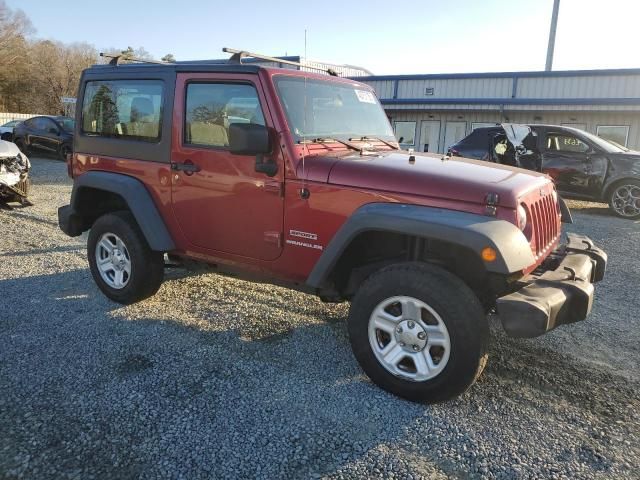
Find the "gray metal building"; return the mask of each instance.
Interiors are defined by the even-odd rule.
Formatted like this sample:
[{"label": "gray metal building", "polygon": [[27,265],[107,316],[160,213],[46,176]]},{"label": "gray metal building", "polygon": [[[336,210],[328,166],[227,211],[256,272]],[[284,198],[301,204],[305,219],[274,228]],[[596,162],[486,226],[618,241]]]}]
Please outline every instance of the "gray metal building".
[{"label": "gray metal building", "polygon": [[359,77],[356,79],[372,86],[391,120],[398,137],[405,148],[413,148],[417,151],[442,152],[476,128],[501,122],[558,124],[574,126],[609,139],[633,149],[640,149],[640,69],[616,69],[612,70],[600,70],[458,74],[397,75]]}]

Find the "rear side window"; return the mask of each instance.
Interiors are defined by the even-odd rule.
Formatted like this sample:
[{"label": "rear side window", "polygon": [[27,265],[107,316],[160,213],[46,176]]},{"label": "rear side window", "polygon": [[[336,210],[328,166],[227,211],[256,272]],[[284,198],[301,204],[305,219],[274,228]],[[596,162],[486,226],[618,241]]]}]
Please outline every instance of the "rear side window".
[{"label": "rear side window", "polygon": [[214,147],[229,147],[228,131],[230,123],[249,123],[265,125],[265,121],[256,90],[252,85],[244,84],[200,83],[192,83],[187,85],[186,104],[186,112],[184,128],[186,144]]},{"label": "rear side window", "polygon": [[86,85],[82,109],[82,131],[85,135],[129,139],[150,142],[160,141],[161,131],[163,96],[163,83],[158,80],[111,80],[109,81],[89,81]]}]

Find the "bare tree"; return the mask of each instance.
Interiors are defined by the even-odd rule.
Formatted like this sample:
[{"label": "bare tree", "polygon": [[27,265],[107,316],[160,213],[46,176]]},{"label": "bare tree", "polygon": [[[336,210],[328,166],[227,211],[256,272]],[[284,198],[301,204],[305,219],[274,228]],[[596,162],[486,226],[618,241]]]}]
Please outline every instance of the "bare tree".
[{"label": "bare tree", "polygon": [[173,54],[171,53],[169,53],[167,54],[161,58],[162,61],[170,63],[176,62],[176,60]]},{"label": "bare tree", "polygon": [[21,10],[14,11],[7,6],[4,0],[0,0],[0,108],[7,108],[17,100],[16,95],[20,90],[19,85],[24,77],[28,72],[28,53],[29,47],[28,38],[34,31],[30,21]]},{"label": "bare tree", "polygon": [[85,43],[77,43],[66,45],[59,42],[45,40],[36,42],[32,45],[30,54],[32,79],[34,90],[34,100],[40,104],[38,111],[54,114],[63,114],[64,110],[61,101],[61,97],[76,97],[78,83],[82,70],[88,67],[96,62],[97,53],[94,47]]}]

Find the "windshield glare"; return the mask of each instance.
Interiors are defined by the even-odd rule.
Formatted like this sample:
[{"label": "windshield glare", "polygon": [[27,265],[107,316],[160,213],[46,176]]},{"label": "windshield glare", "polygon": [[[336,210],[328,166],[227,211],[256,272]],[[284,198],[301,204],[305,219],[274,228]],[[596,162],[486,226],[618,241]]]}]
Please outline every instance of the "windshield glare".
[{"label": "windshield glare", "polygon": [[392,129],[382,107],[373,93],[356,85],[311,79],[281,76],[276,78],[277,89],[286,114],[290,130],[297,141],[319,138],[333,138],[345,140],[364,137],[375,137],[389,141],[395,141]]}]

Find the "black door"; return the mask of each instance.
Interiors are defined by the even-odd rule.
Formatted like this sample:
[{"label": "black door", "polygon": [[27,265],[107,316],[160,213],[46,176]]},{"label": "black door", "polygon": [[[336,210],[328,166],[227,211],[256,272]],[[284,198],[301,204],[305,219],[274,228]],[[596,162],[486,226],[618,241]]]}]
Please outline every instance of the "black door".
[{"label": "black door", "polygon": [[584,198],[598,198],[602,189],[602,185],[606,172],[606,157],[592,146],[587,140],[572,132],[560,130],[546,130],[542,136],[542,149],[543,153],[542,170],[553,178],[559,192],[569,197]]},{"label": "black door", "polygon": [[43,125],[42,132],[41,140],[40,140],[42,148],[53,152],[57,152],[61,139],[61,130],[58,124],[51,119],[43,117],[41,120]]}]

